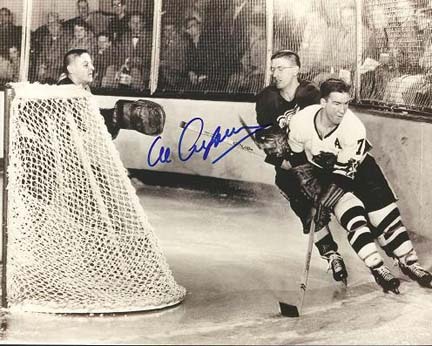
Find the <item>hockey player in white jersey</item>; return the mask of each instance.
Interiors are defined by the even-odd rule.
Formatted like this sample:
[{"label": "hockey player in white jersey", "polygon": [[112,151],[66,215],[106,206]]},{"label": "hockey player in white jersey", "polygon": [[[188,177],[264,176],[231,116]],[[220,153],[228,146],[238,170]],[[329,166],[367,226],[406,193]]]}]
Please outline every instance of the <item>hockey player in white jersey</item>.
[{"label": "hockey player in white jersey", "polygon": [[387,292],[399,293],[400,282],[385,265],[374,240],[378,243],[388,256],[394,258],[403,273],[423,286],[431,288],[432,274],[419,265],[417,255],[403,222],[396,203],[397,199],[376,161],[369,153],[370,145],[366,138],[366,129],[358,117],[347,108],[350,100],[349,85],[339,79],[330,79],[322,83],[320,90],[321,99],[320,104],[307,107],[293,116],[290,123],[289,142],[292,151],[290,161],[295,170],[302,170],[301,167],[311,166],[312,181],[302,185],[304,192],[312,198],[311,193],[315,193],[321,206],[331,211],[340,223],[348,232],[349,241],[356,252],[370,270],[378,284]]}]

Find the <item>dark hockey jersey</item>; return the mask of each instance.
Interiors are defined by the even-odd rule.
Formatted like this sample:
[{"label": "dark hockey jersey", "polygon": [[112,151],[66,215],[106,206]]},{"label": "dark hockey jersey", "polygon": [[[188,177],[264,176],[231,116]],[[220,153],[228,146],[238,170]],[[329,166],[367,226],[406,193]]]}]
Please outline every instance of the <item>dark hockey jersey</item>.
[{"label": "dark hockey jersey", "polygon": [[[297,88],[294,99],[290,101],[285,100],[280,94],[279,90],[274,86],[268,86],[259,93],[256,98],[256,111],[258,124],[262,126],[274,125],[270,128],[264,131],[280,131],[279,120],[282,116],[293,114],[306,107],[313,104],[318,104],[320,99],[320,93],[318,88],[314,83],[300,79],[300,84]],[[265,162],[279,167],[282,163],[283,159],[273,154],[271,155],[267,155]]]},{"label": "dark hockey jersey", "polygon": [[[100,112],[104,119],[104,121],[108,131],[111,135],[114,140],[117,136],[120,130],[120,128],[114,124],[113,117],[113,115],[114,109],[100,109]],[[67,77],[62,79],[57,82],[57,85],[63,85],[74,84],[72,80]]]}]

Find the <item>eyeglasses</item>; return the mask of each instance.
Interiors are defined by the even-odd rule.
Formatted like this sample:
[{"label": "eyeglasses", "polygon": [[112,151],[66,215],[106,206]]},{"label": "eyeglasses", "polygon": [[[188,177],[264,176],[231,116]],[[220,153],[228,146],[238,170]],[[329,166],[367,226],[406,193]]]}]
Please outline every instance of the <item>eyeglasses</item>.
[{"label": "eyeglasses", "polygon": [[286,69],[291,69],[299,67],[297,66],[280,66],[276,67],[271,67],[270,70],[273,74],[276,71],[281,72]]},{"label": "eyeglasses", "polygon": [[119,4],[114,4],[111,6],[116,7],[122,7],[122,3],[117,3]]}]

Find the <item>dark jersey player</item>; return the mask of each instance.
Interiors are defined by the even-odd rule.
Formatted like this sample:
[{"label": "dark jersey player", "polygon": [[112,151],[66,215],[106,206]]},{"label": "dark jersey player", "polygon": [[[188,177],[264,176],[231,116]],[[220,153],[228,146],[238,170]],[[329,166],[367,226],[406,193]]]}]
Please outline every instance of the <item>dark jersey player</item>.
[{"label": "dark jersey player", "polygon": [[[266,132],[277,132],[284,131],[288,137],[289,123],[292,115],[307,106],[320,103],[320,93],[318,87],[313,83],[299,79],[298,75],[301,64],[299,56],[295,52],[288,50],[282,50],[275,53],[271,58],[271,69],[273,81],[273,85],[268,86],[259,93],[256,100],[256,106],[257,122],[262,126],[273,125],[257,135],[258,137]],[[289,161],[271,152],[267,152],[266,162],[275,166],[275,182],[284,197],[290,201],[291,208],[301,220],[306,233],[310,222],[311,204],[301,192],[298,181],[290,167]],[[343,259],[337,251],[338,247],[331,234],[326,224],[315,231],[315,244],[321,256],[328,261],[335,280],[346,282],[347,274]]]}]

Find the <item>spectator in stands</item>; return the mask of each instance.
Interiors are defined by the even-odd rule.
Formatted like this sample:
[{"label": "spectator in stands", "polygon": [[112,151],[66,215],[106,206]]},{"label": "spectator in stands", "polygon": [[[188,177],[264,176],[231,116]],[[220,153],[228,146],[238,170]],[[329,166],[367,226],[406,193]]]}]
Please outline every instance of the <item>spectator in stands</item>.
[{"label": "spectator in stands", "polygon": [[298,53],[302,60],[302,67],[301,71],[306,79],[311,80],[320,72],[331,72],[332,64],[333,63],[330,50],[328,41],[330,36],[335,34],[332,23],[325,13],[322,13],[320,8],[315,6],[311,8],[303,34],[303,38]]},{"label": "spectator in stands", "polygon": [[112,0],[112,5],[115,16],[111,20],[109,26],[109,30],[111,37],[112,42],[116,42],[120,40],[120,38],[123,34],[129,30],[129,15],[126,10],[126,0]]},{"label": "spectator in stands", "polygon": [[[356,26],[356,13],[355,4],[349,1],[346,1],[341,5],[339,13],[340,13],[339,17],[340,21],[334,38],[336,45],[332,45],[339,48],[332,50],[332,59],[335,63],[334,67],[338,70],[343,69],[350,72],[353,71],[356,65],[356,33],[357,35]],[[363,29],[362,33],[363,37],[369,37],[368,29],[364,26],[361,28]],[[349,84],[351,84],[351,80],[344,80]],[[368,45],[368,40],[364,44]]]},{"label": "spectator in stands", "polygon": [[284,1],[275,1],[273,25],[274,29],[274,36],[273,51],[275,52],[284,49],[289,49],[297,52],[299,50],[302,40],[304,27],[308,17],[310,3],[301,3],[296,0],[286,0]]},{"label": "spectator in stands", "polygon": [[93,33],[89,25],[84,21],[79,19],[75,21],[74,25],[73,38],[68,42],[67,50],[78,49],[83,49],[87,50],[92,58],[96,51],[96,44]]},{"label": "spectator in stands", "polygon": [[112,66],[115,62],[115,57],[116,55],[113,48],[110,36],[107,32],[101,32],[97,37],[97,50],[93,58],[94,66],[95,70],[94,75],[94,79],[91,85],[93,87],[102,87],[100,86],[109,87],[114,87],[114,81],[108,83],[106,74],[108,66]]},{"label": "spectator in stands", "polygon": [[375,46],[375,52],[371,54],[370,59],[365,59],[361,68],[362,75],[360,93],[362,99],[383,100],[385,91],[389,82],[399,75],[395,58],[395,54],[396,38],[389,27],[389,23],[391,19],[391,14],[388,7],[374,6],[369,13],[365,13],[365,17],[369,18],[371,32],[373,33]]},{"label": "spectator in stands", "polygon": [[426,74],[431,74],[432,72],[432,44],[429,44],[422,55],[419,60],[419,64],[422,69],[422,72]]},{"label": "spectator in stands", "polygon": [[424,76],[421,74],[419,57],[422,57],[429,38],[422,35],[423,25],[419,10],[414,7],[414,4],[406,1],[401,1],[394,4],[391,12],[385,8],[383,13],[378,16],[379,21],[374,17],[374,22],[381,22],[381,31],[385,34],[383,40],[378,41],[385,43],[384,47],[379,45],[380,56],[379,65],[374,72],[374,79],[375,85],[371,88],[365,90],[374,90],[372,97],[389,103],[406,104],[412,104],[415,97],[415,91],[421,88],[420,86],[424,81]]},{"label": "spectator in stands", "polygon": [[424,51],[419,60],[419,67],[421,68],[420,72],[422,73],[423,77],[420,83],[412,86],[411,90],[410,90],[413,96],[412,103],[416,106],[432,108],[432,49],[431,20],[432,8],[428,7],[418,11],[417,15],[419,32],[419,43],[424,45]]},{"label": "spectator in stands", "polygon": [[11,81],[11,74],[9,66],[9,60],[1,55],[0,56],[0,85],[3,85]]},{"label": "spectator in stands", "polygon": [[[112,79],[113,73],[115,77],[115,82],[126,86],[139,89],[146,88],[149,82],[151,58],[152,44],[152,39],[151,34],[145,30],[145,26],[144,17],[139,13],[135,12],[128,15],[129,21],[127,30],[120,38],[115,49],[117,57],[116,64],[108,67],[106,74],[107,83]],[[120,80],[121,74],[129,74],[131,77],[124,81]]]},{"label": "spectator in stands", "polygon": [[36,80],[43,83],[55,83],[61,72],[62,67],[61,63],[63,56],[67,49],[67,44],[70,39],[63,28],[57,12],[49,12],[47,15],[47,23],[44,25],[38,28],[32,36],[31,58],[34,63],[35,69],[31,68],[31,76],[35,75]]},{"label": "spectator in stands", "polygon": [[426,8],[420,8],[416,9],[416,19],[417,33],[418,41],[422,47],[423,53],[432,43],[432,20],[431,16],[432,12],[432,7],[428,7]]},{"label": "spectator in stands", "polygon": [[9,48],[9,61],[10,65],[9,66],[11,73],[11,80],[15,82],[19,80],[20,59],[20,47],[18,46],[13,46]]},{"label": "spectator in stands", "polygon": [[394,12],[395,16],[394,21],[392,24],[393,29],[396,35],[396,40],[394,48],[398,68],[401,74],[416,74],[419,70],[418,61],[424,50],[422,43],[420,43],[418,39],[416,10],[413,3],[405,1],[400,1],[395,3],[396,8]]},{"label": "spectator in stands", "polygon": [[90,11],[88,0],[78,0],[76,3],[78,16],[75,17],[64,22],[64,26],[67,31],[73,36],[74,26],[77,21],[85,21],[88,25],[96,37],[100,32],[109,31],[109,26],[112,14],[97,10],[95,11]]},{"label": "spectator in stands", "polygon": [[9,57],[7,58],[0,56],[0,84],[4,84],[8,82],[17,82],[19,78],[20,49],[16,46],[9,47]]},{"label": "spectator in stands", "polygon": [[73,35],[75,24],[78,22],[82,22],[82,21],[86,22],[89,18],[90,11],[89,10],[89,5],[87,0],[78,0],[76,3],[78,16],[75,17],[68,20],[63,23],[64,28],[70,32]]},{"label": "spectator in stands", "polygon": [[184,89],[186,87],[188,79],[188,57],[190,45],[189,44],[186,36],[181,30],[176,20],[171,17],[163,18],[162,31],[162,41],[160,54],[159,77],[159,87],[163,89],[176,90]]},{"label": "spectator in stands", "polygon": [[[317,85],[329,78],[338,78],[343,79],[346,83],[351,84],[358,64],[356,60],[357,52],[356,10],[354,1],[349,0],[341,3],[336,9],[337,17],[331,16],[327,22],[322,19],[314,18],[311,23],[312,27],[316,26],[316,30],[308,32],[308,36],[309,42],[305,39],[299,54],[305,54],[308,59],[302,58],[305,63],[305,68],[309,68],[309,76]],[[362,60],[375,55],[376,45],[373,39],[373,35],[362,20]]]},{"label": "spectator in stands", "polygon": [[188,88],[203,90],[206,88],[206,84],[208,77],[208,72],[209,49],[208,44],[202,34],[203,29],[202,26],[201,17],[194,16],[186,19],[184,28],[186,35],[189,40],[188,53],[188,74],[190,85]]},{"label": "spectator in stands", "polygon": [[222,15],[222,20],[220,24],[219,31],[218,54],[219,62],[217,70],[218,71],[222,89],[225,88],[229,78],[233,74],[239,72],[241,69],[241,60],[249,46],[249,38],[247,34],[248,30],[248,24],[252,11],[251,3],[247,0],[234,0],[229,2]]},{"label": "spectator in stands", "polygon": [[14,25],[13,20],[13,14],[8,8],[4,7],[0,9],[0,53],[4,58],[8,59],[9,51],[9,47],[16,46],[20,45],[21,37],[21,28]]},{"label": "spectator in stands", "polygon": [[192,0],[188,6],[186,8],[184,16],[185,20],[189,18],[194,18],[202,24],[203,24],[207,15],[207,10],[210,0]]},{"label": "spectator in stands", "polygon": [[265,17],[257,16],[249,24],[248,33],[250,45],[245,52],[241,60],[241,70],[238,72],[230,76],[228,86],[228,90],[234,90],[242,92],[251,92],[255,91],[258,92],[264,86],[264,82],[266,55],[266,42],[265,21]]}]

